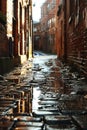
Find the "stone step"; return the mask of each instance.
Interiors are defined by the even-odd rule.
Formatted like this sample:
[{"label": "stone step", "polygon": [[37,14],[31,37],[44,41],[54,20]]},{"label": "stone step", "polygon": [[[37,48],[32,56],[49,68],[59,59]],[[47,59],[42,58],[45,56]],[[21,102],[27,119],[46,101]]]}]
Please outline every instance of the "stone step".
[{"label": "stone step", "polygon": [[79,130],[76,126],[72,125],[45,125],[45,130]]},{"label": "stone step", "polygon": [[50,111],[39,110],[37,110],[33,112],[33,115],[37,117],[41,117],[49,115],[59,115],[61,113],[57,112],[53,111],[53,112],[49,110]]},{"label": "stone step", "polygon": [[59,124],[72,124],[72,120],[71,117],[70,117],[66,115],[53,115],[49,116],[45,116],[45,120],[44,118],[46,124],[52,125]]},{"label": "stone step", "polygon": [[73,119],[76,124],[83,130],[87,130],[87,114],[83,114],[85,115],[78,115],[72,116]]},{"label": "stone step", "polygon": [[39,127],[28,126],[24,127],[17,127],[12,130],[43,130],[41,129],[43,128]]}]

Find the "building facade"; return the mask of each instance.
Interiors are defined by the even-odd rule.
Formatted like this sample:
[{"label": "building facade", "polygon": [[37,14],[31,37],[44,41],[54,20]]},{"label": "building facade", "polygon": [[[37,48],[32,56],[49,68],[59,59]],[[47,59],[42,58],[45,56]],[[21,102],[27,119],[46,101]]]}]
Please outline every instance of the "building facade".
[{"label": "building facade", "polygon": [[[64,38],[61,34],[61,38],[63,42],[63,44],[62,45],[59,39],[59,43],[57,49],[59,58],[64,58],[64,60],[68,62],[72,65],[75,65],[78,69],[79,70],[87,75],[87,1],[85,0],[61,0],[62,4],[63,2],[62,7],[58,15],[58,22],[62,20],[63,24],[63,28],[62,26],[60,26],[60,30],[64,29],[63,30]],[[61,51],[63,46],[64,49],[62,49],[65,51]],[[58,26],[59,28],[59,23]],[[58,35],[59,37],[59,34]]]},{"label": "building facade", "polygon": [[57,10],[59,2],[59,0],[46,0],[42,6],[41,9],[41,36],[42,34],[41,39],[42,47],[43,51],[51,53],[56,53],[57,51],[57,41],[58,43],[57,38],[57,34],[56,36],[57,32]]},{"label": "building facade", "polygon": [[2,0],[1,0],[0,3],[0,57],[4,56],[8,56],[8,52],[9,54],[8,49],[8,39],[6,33],[6,25],[5,27],[6,23],[6,1],[4,1],[4,5]]},{"label": "building facade", "polygon": [[33,22],[33,38],[34,50],[42,50],[41,37],[41,26],[40,22]]},{"label": "building facade", "polygon": [[[67,60],[70,62],[75,64],[79,69],[80,70],[86,74],[87,76],[87,1],[85,0],[74,0],[72,3],[72,0],[68,1],[69,0],[66,0],[66,9],[67,7],[66,14],[66,23],[67,27],[66,25],[67,41]],[[73,6],[72,4],[73,2]]]},{"label": "building facade", "polygon": [[41,46],[43,51],[53,53],[57,53],[58,57],[66,62],[70,63],[72,66],[76,66],[80,71],[87,75],[87,1],[85,0],[46,0],[42,6],[41,9]]},{"label": "building facade", "polygon": [[[26,58],[31,58],[32,56],[32,0],[4,0],[6,1],[0,0],[0,14],[1,12],[0,19],[0,25],[3,29],[1,29],[0,30],[1,32],[4,29],[6,31],[3,31],[5,39],[4,37],[3,40],[0,32],[0,44],[3,44],[1,45],[0,46],[0,57],[9,57],[15,61],[14,63],[22,63],[28,59]],[[3,49],[1,47],[2,45]]]}]

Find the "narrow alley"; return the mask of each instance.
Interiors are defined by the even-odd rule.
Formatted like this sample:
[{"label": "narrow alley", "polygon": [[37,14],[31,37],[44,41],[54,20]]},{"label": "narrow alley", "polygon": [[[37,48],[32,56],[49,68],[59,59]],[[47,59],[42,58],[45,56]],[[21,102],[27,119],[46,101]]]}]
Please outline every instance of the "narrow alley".
[{"label": "narrow alley", "polygon": [[0,130],[87,130],[87,82],[84,76],[63,63],[58,59],[56,55],[48,55],[44,53],[40,52],[34,52],[34,58],[29,60],[25,63],[16,68],[12,71],[8,73],[3,76],[0,76]]},{"label": "narrow alley", "polygon": [[0,0],[0,130],[87,130],[87,0]]}]

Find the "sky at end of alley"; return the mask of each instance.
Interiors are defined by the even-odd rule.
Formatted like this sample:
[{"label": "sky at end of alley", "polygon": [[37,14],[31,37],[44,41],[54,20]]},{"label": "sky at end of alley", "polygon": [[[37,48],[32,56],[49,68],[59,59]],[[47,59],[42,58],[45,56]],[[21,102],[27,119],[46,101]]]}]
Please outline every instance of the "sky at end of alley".
[{"label": "sky at end of alley", "polygon": [[33,7],[32,12],[33,17],[33,21],[39,21],[41,17],[41,5],[47,0],[32,0],[33,2],[32,3]]}]

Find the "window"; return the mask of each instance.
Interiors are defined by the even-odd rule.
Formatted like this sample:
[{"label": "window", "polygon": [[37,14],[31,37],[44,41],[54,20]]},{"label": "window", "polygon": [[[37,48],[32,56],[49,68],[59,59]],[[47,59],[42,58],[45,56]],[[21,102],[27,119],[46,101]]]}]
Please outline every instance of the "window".
[{"label": "window", "polygon": [[48,22],[48,28],[52,27],[51,26],[51,19],[49,19]]},{"label": "window", "polygon": [[32,31],[36,32],[37,30],[37,28],[33,28],[35,29]]},{"label": "window", "polygon": [[56,5],[56,0],[52,0],[51,5],[52,10]]},{"label": "window", "polygon": [[53,27],[55,24],[55,17],[52,18],[52,23],[51,23]]}]

